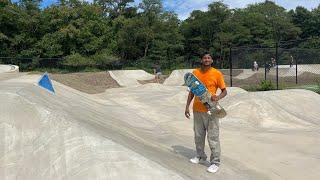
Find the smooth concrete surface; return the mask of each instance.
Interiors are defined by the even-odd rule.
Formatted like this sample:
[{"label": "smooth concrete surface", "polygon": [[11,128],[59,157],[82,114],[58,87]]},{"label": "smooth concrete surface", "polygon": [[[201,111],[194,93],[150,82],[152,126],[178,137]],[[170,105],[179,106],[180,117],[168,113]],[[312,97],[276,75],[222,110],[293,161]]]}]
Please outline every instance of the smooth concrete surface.
[{"label": "smooth concrete surface", "polygon": [[15,65],[1,65],[0,63],[0,73],[6,73],[19,72],[19,67]]},{"label": "smooth concrete surface", "polygon": [[[320,96],[310,91],[304,90],[289,90],[262,92],[247,92],[239,88],[228,88],[228,96],[220,102],[226,109],[228,113],[226,118],[221,119],[220,137],[222,152],[222,164],[218,173],[212,174],[206,172],[207,165],[196,165],[189,163],[189,159],[195,155],[193,135],[193,120],[184,118],[184,111],[187,94],[186,87],[180,86],[167,86],[159,84],[147,84],[139,86],[111,89],[101,94],[91,95],[83,93],[53,81],[56,92],[55,96],[36,86],[40,76],[34,75],[24,75],[19,77],[0,80],[0,179],[138,179],[221,179],[225,180],[246,179],[318,179],[320,175],[320,168],[319,164],[320,156]],[[209,150],[206,144],[206,151],[209,156]]]},{"label": "smooth concrete surface", "polygon": [[181,70],[176,70],[172,71],[169,77],[165,80],[163,84],[165,85],[174,86],[180,86],[184,84],[184,76],[186,73],[191,72],[194,70],[192,69],[179,69]]},{"label": "smooth concrete surface", "polygon": [[113,71],[108,71],[110,75],[120,86],[127,87],[137,86],[141,84],[137,81],[140,80],[147,80],[154,79],[155,77],[155,76],[142,70],[115,70]]}]

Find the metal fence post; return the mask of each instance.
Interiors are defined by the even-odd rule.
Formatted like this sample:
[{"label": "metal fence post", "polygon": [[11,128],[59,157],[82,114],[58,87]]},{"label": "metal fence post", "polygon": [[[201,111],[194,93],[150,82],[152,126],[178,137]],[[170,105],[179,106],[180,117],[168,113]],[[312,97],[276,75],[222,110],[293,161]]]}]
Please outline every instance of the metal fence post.
[{"label": "metal fence post", "polygon": [[276,76],[277,90],[279,90],[279,77],[278,70],[279,60],[278,47],[279,49],[278,40],[276,43]]},{"label": "metal fence post", "polygon": [[295,58],[296,72],[296,84],[298,84],[298,69],[297,62],[298,64],[297,58]]},{"label": "metal fence post", "polygon": [[267,70],[267,63],[265,57],[264,60],[264,68],[265,72],[264,75],[264,79],[266,82]]},{"label": "metal fence post", "polygon": [[232,47],[230,47],[229,52],[229,61],[230,75],[230,87],[233,87],[232,82]]}]

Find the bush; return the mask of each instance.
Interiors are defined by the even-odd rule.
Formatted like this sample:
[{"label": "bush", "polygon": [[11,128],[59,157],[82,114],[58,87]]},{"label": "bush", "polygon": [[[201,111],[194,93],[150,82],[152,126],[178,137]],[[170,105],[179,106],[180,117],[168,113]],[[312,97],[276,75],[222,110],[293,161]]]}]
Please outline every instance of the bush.
[{"label": "bush", "polygon": [[270,80],[268,81],[265,80],[261,81],[261,82],[258,88],[256,89],[259,91],[264,91],[275,90],[275,88],[271,81]]},{"label": "bush", "polygon": [[84,72],[100,72],[103,70],[93,67],[86,67],[81,71]]},{"label": "bush", "polygon": [[106,66],[110,65],[115,62],[120,60],[116,57],[108,54],[106,53],[102,53],[100,54],[96,54],[91,57],[95,63],[95,65],[100,66]]},{"label": "bush", "polygon": [[130,67],[132,66],[128,67],[125,67],[121,70],[138,70],[140,68],[134,67]]},{"label": "bush", "polygon": [[90,65],[93,65],[93,61],[80,55],[79,53],[77,53],[67,56],[66,57],[63,63],[63,65],[73,66],[74,67],[78,67]]},{"label": "bush", "polygon": [[39,73],[41,74],[45,72],[52,73],[57,73],[62,74],[71,72],[66,69],[52,68],[35,68],[30,72],[28,73],[35,74],[39,74]]}]

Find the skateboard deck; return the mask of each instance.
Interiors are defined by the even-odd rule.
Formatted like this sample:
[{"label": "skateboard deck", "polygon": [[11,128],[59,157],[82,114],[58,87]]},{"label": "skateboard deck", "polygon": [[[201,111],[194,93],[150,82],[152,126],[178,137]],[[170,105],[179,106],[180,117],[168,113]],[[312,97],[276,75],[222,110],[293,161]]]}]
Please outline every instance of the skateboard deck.
[{"label": "skateboard deck", "polygon": [[206,106],[208,110],[208,114],[212,115],[219,118],[222,118],[226,116],[226,112],[222,106],[217,102],[212,101],[211,98],[212,95],[211,94],[205,86],[194,74],[190,73],[186,73],[184,77],[185,84],[187,85],[189,90],[196,96],[199,98],[202,103]]}]

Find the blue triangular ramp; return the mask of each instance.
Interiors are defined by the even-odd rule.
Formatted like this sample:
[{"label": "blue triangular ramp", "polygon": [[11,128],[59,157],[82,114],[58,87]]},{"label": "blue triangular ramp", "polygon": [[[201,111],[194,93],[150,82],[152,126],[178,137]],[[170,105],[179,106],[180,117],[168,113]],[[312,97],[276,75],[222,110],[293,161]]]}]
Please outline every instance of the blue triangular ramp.
[{"label": "blue triangular ramp", "polygon": [[38,83],[39,86],[47,90],[52,93],[55,93],[52,83],[47,72],[41,77],[41,78]]}]

